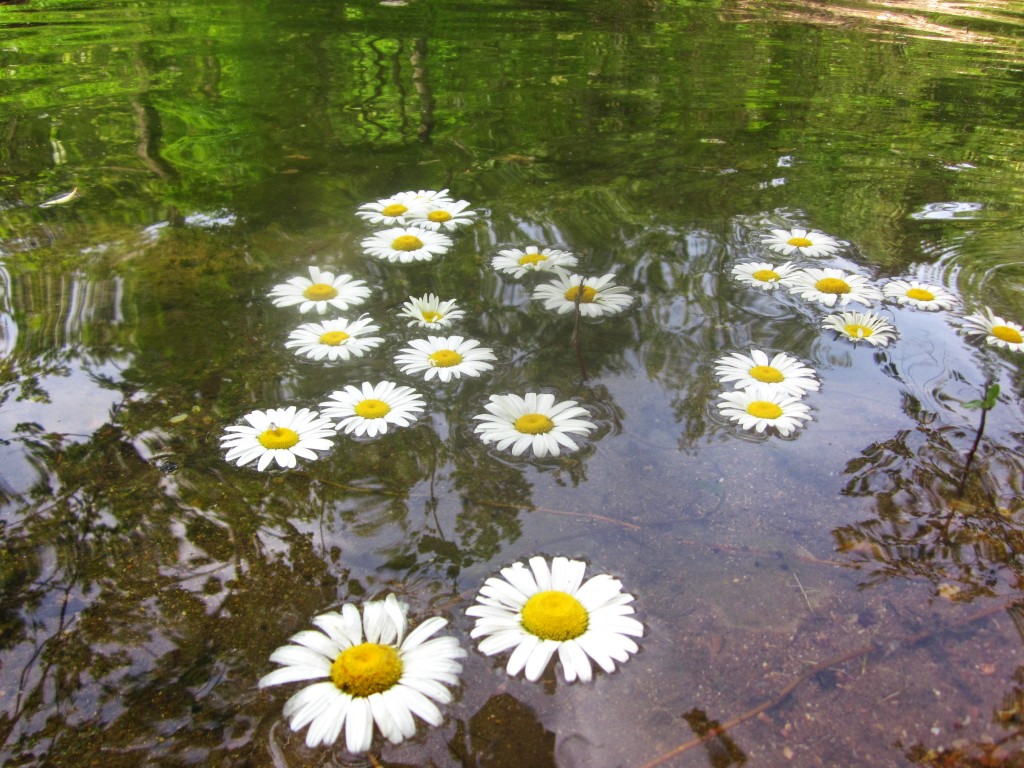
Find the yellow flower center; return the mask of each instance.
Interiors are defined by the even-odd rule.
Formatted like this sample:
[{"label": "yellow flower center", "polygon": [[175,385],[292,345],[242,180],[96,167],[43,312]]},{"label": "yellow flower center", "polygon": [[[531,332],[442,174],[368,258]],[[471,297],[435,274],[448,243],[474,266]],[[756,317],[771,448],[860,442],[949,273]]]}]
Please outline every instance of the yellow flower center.
[{"label": "yellow flower center", "polygon": [[845,294],[851,291],[849,284],[844,280],[837,278],[828,277],[820,280],[814,286],[819,292],[829,294]]},{"label": "yellow flower center", "polygon": [[517,261],[521,266],[532,265],[536,266],[536,265],[543,261],[546,261],[548,257],[539,253],[526,253]]},{"label": "yellow flower center", "polygon": [[422,313],[422,317],[425,322],[432,323],[436,322],[442,319],[443,315],[437,312],[428,310],[424,310]]},{"label": "yellow flower center", "polygon": [[752,273],[752,277],[756,280],[766,282],[773,282],[781,279],[779,274],[773,270],[767,269],[761,269],[763,270],[758,270]]},{"label": "yellow flower center", "polygon": [[991,335],[1002,341],[1015,344],[1020,344],[1024,339],[1019,331],[1009,326],[997,325],[999,326],[993,326],[990,330]]},{"label": "yellow flower center", "polygon": [[338,689],[354,697],[365,697],[388,690],[400,680],[403,669],[402,661],[394,647],[367,642],[346,649],[335,659],[331,666],[331,679]]},{"label": "yellow flower center", "polygon": [[332,346],[337,346],[341,344],[350,337],[346,332],[338,330],[323,333],[319,338],[319,342],[322,344]]},{"label": "yellow flower center", "polygon": [[269,450],[291,448],[299,442],[299,435],[294,431],[288,428],[271,425],[271,427],[260,434],[258,440],[263,447]]},{"label": "yellow flower center", "polygon": [[541,434],[549,432],[554,426],[553,421],[548,417],[542,414],[533,413],[523,415],[515,420],[514,425],[515,429],[520,432],[526,434]]},{"label": "yellow flower center", "polygon": [[432,222],[441,223],[446,222],[452,219],[451,215],[448,211],[442,210],[434,210],[427,214],[427,219]]},{"label": "yellow flower center", "polygon": [[451,350],[439,350],[429,355],[429,359],[434,367],[451,367],[457,365],[462,362],[463,358],[459,353]]},{"label": "yellow flower center", "polygon": [[400,216],[408,211],[408,209],[405,205],[398,203],[393,203],[386,206],[381,210],[381,214],[386,217],[396,217]]},{"label": "yellow flower center", "polygon": [[775,403],[768,401],[753,401],[747,407],[747,412],[756,418],[765,419],[775,419],[779,417],[783,414],[782,408]]},{"label": "yellow flower center", "polygon": [[766,383],[779,383],[784,381],[784,375],[777,369],[771,366],[767,366],[755,365],[749,369],[748,374],[753,378],[758,381]]},{"label": "yellow flower center", "polygon": [[539,592],[528,599],[522,608],[521,615],[522,625],[525,630],[544,640],[566,641],[581,636],[589,627],[589,616],[587,610],[575,597],[560,591],[551,590]]},{"label": "yellow flower center", "polygon": [[[579,299],[580,303],[592,303],[595,299],[597,292],[592,286],[582,286],[582,295]],[[565,297],[568,301],[575,302],[580,292],[580,286],[573,286],[565,293]]]},{"label": "yellow flower center", "polygon": [[372,419],[381,418],[390,412],[391,408],[388,404],[378,399],[369,398],[363,400],[356,405],[354,409],[355,413],[359,416],[366,419]]},{"label": "yellow flower center", "polygon": [[920,288],[912,288],[907,290],[905,296],[911,299],[922,301],[931,301],[935,299],[935,295],[930,291]]},{"label": "yellow flower center", "polygon": [[303,295],[306,299],[313,301],[325,301],[335,298],[338,294],[338,290],[331,285],[324,283],[317,283],[310,286],[304,290]]},{"label": "yellow flower center", "polygon": [[392,243],[392,249],[400,251],[413,251],[422,248],[424,244],[419,238],[411,235],[403,235],[394,239]]},{"label": "yellow flower center", "polygon": [[813,245],[813,242],[809,239],[805,237],[791,237],[787,242],[787,244],[792,246],[799,247],[808,247]]},{"label": "yellow flower center", "polygon": [[859,324],[849,324],[844,327],[845,332],[850,336],[856,338],[867,338],[873,334],[873,329],[867,326]]}]

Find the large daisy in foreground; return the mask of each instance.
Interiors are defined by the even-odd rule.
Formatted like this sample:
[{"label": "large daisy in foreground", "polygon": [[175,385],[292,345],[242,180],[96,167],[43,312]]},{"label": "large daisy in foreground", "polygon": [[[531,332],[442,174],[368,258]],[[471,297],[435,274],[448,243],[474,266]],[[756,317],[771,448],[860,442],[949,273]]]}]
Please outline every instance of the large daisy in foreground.
[{"label": "large daisy in foreground", "polygon": [[801,229],[784,230],[780,229],[772,229],[770,235],[762,235],[762,241],[769,249],[787,256],[797,253],[806,256],[813,257],[830,255],[838,251],[841,246],[837,240],[823,233]]},{"label": "large daisy in foreground", "polygon": [[883,293],[885,298],[897,301],[900,305],[906,305],[919,309],[931,311],[952,309],[957,303],[956,297],[945,288],[913,280],[903,280],[893,279],[883,285]]},{"label": "large daisy in foreground", "polygon": [[753,348],[748,355],[736,352],[716,360],[715,374],[722,383],[733,382],[736,389],[742,389],[759,383],[773,390],[799,398],[809,391],[817,391],[820,386],[814,371],[797,359],[784,353],[778,353],[769,360],[767,353]]},{"label": "large daisy in foreground", "polygon": [[976,312],[964,317],[961,331],[966,335],[983,336],[987,344],[1017,351],[1024,351],[1024,327],[1017,323],[1006,320],[994,314],[991,309],[986,307],[980,312]]},{"label": "large daisy in foreground", "polygon": [[284,347],[294,349],[295,354],[315,360],[347,360],[351,357],[361,357],[368,351],[383,343],[383,337],[367,335],[381,330],[368,316],[364,315],[353,321],[341,318],[315,323],[305,323],[291,332]]},{"label": "large daisy in foreground", "polygon": [[858,302],[870,307],[873,301],[880,301],[883,296],[882,291],[870,284],[865,277],[834,268],[807,268],[795,272],[788,277],[786,283],[790,291],[809,301],[817,302],[830,307],[847,305],[851,302]]},{"label": "large daisy in foreground", "polygon": [[834,331],[855,343],[866,342],[871,345],[884,347],[897,338],[896,328],[884,318],[874,313],[843,312],[830,315],[822,321],[823,327]]},{"label": "large daisy in foreground", "polygon": [[422,374],[427,381],[436,376],[441,382],[447,382],[454,378],[459,378],[464,374],[468,377],[475,377],[493,368],[491,361],[497,360],[491,349],[479,346],[479,341],[458,336],[441,337],[430,336],[426,339],[416,339],[409,342],[408,346],[404,347],[395,358],[395,362],[405,374]]},{"label": "large daisy in foreground", "polygon": [[400,318],[409,318],[408,326],[417,326],[435,330],[451,326],[454,321],[462,318],[466,312],[458,308],[455,300],[441,301],[437,295],[431,293],[420,297],[412,297],[404,303],[398,314]]},{"label": "large daisy in foreground", "polygon": [[468,210],[470,203],[464,200],[449,202],[430,204],[416,210],[407,217],[410,224],[415,226],[434,231],[453,231],[473,223],[477,215],[476,211]]},{"label": "large daisy in foreground", "polygon": [[618,313],[629,307],[633,299],[626,288],[614,285],[615,276],[609,273],[599,277],[585,277],[559,270],[551,282],[537,286],[533,291],[532,298],[543,302],[544,308],[562,314],[574,312],[578,301],[581,314],[586,317],[598,317]]},{"label": "large daisy in foreground", "polygon": [[453,242],[449,236],[418,227],[409,226],[388,229],[377,233],[361,242],[361,246],[367,255],[391,262],[408,263],[419,261],[431,261],[435,256],[444,255],[451,247]]},{"label": "large daisy in foreground", "polygon": [[385,600],[364,602],[362,616],[354,604],[345,604],[340,611],[317,615],[312,621],[320,631],[304,630],[290,638],[290,644],[276,648],[269,660],[284,665],[259,679],[259,688],[301,681],[315,681],[293,694],[284,705],[283,713],[295,732],[309,725],[305,740],[308,747],[334,744],[344,726],[346,750],[353,753],[367,752],[373,743],[374,725],[390,743],[398,743],[416,734],[415,716],[435,727],[441,724],[444,718],[437,705],[451,702],[451,693],[445,686],[458,686],[461,665],[458,660],[467,655],[454,637],[433,637],[448,621],[437,616],[427,619],[406,635],[407,606],[389,594]]},{"label": "large daisy in foreground", "polygon": [[514,394],[504,395],[491,395],[485,409],[489,412],[473,417],[481,422],[474,429],[485,443],[495,443],[499,450],[510,449],[513,455],[519,456],[529,448],[539,458],[559,455],[561,449],[572,451],[579,447],[569,435],[586,435],[597,427],[588,419],[589,413],[571,400],[556,403],[554,395],[530,392],[523,397]]},{"label": "large daisy in foreground", "polygon": [[537,556],[529,559],[529,567],[520,562],[500,570],[501,577],[488,577],[476,598],[477,604],[467,609],[467,615],[477,618],[470,637],[483,638],[478,645],[480,652],[489,656],[513,649],[506,668],[509,675],[515,676],[524,670],[527,680],[538,680],[556,653],[566,682],[592,680],[592,661],[609,673],[639,650],[633,638],[643,636],[644,626],[631,616],[633,595],[622,592],[621,581],[601,573],[584,581],[586,566],[584,562],[556,556],[549,565],[545,558]]},{"label": "large daisy in foreground", "polygon": [[222,448],[228,449],[225,458],[241,467],[257,459],[257,470],[262,471],[273,462],[283,468],[296,467],[296,457],[312,460],[318,459],[317,451],[329,451],[333,445],[331,439],[335,434],[333,422],[323,418],[315,411],[306,408],[298,409],[291,406],[281,409],[257,410],[245,415],[248,426],[237,425],[226,427],[227,434],[220,438]]},{"label": "large daisy in foreground", "polygon": [[777,266],[764,262],[749,262],[734,266],[731,271],[732,275],[738,280],[749,287],[755,288],[767,291],[771,291],[783,285],[785,280],[797,269],[790,261]]},{"label": "large daisy in foreground", "polygon": [[298,305],[300,313],[305,313],[314,308],[318,314],[324,314],[330,309],[345,311],[351,306],[356,306],[364,302],[370,295],[370,290],[362,280],[353,279],[351,275],[345,274],[338,275],[311,265],[308,269],[310,277],[298,276],[288,279],[285,283],[274,286],[269,294],[275,306],[282,307]]},{"label": "large daisy in foreground", "polygon": [[387,380],[374,385],[364,381],[360,388],[350,385],[329,395],[330,401],[320,403],[324,416],[340,420],[335,429],[344,433],[372,437],[386,433],[389,425],[407,427],[424,408],[423,397],[410,387],[398,385]]},{"label": "large daisy in foreground", "polygon": [[717,405],[722,415],[739,424],[742,428],[763,433],[769,428],[774,428],[783,438],[803,426],[803,422],[811,419],[810,409],[797,398],[759,383],[745,389],[719,394],[722,401]]},{"label": "large daisy in foreground", "polygon": [[525,250],[515,249],[508,249],[499,251],[499,255],[492,259],[492,267],[497,271],[518,279],[531,272],[547,272],[557,269],[571,269],[577,265],[579,259],[569,252],[551,248],[541,248],[537,246],[527,246]]}]

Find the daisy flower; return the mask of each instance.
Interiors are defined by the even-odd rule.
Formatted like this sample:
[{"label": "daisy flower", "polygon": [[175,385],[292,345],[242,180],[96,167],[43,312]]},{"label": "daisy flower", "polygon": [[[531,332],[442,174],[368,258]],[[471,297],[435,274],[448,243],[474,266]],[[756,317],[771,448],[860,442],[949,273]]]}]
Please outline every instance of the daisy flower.
[{"label": "daisy flower", "polygon": [[452,203],[453,199],[448,193],[446,188],[441,190],[428,190],[410,191],[402,193],[417,206],[433,207]]},{"label": "daisy flower", "polygon": [[344,433],[372,437],[386,433],[389,423],[398,427],[406,427],[415,420],[416,414],[424,409],[423,397],[410,387],[397,385],[392,382],[384,381],[374,385],[364,381],[360,388],[350,385],[329,395],[330,401],[320,403],[324,416],[340,420],[335,429]]},{"label": "daisy flower", "polygon": [[250,426],[235,425],[226,428],[227,434],[220,438],[222,448],[228,449],[225,459],[242,466],[258,458],[257,470],[262,471],[273,462],[284,469],[296,467],[296,457],[314,460],[318,458],[316,451],[328,451],[333,447],[330,438],[334,436],[334,424],[308,408],[297,409],[292,406],[286,408],[252,412],[243,416]]},{"label": "daisy flower", "polygon": [[474,428],[485,444],[495,442],[498,450],[511,449],[512,455],[519,456],[530,447],[536,457],[542,458],[548,455],[557,456],[560,452],[560,447],[572,451],[578,447],[569,434],[585,435],[596,428],[595,424],[588,420],[588,412],[571,400],[556,403],[553,395],[529,392],[523,397],[514,394],[504,395],[491,395],[485,409],[489,412],[473,417],[482,422]]},{"label": "daisy flower", "polygon": [[363,280],[356,280],[346,273],[335,276],[332,272],[320,270],[317,266],[308,267],[310,277],[297,276],[273,287],[269,295],[273,300],[274,306],[283,307],[299,305],[299,312],[305,313],[315,308],[318,314],[325,314],[329,308],[345,311],[351,306],[356,306],[364,302],[370,295],[370,291]]},{"label": "daisy flower", "polygon": [[372,224],[396,225],[405,225],[412,214],[419,212],[425,207],[425,203],[412,197],[412,193],[403,192],[393,196],[359,206],[356,215]]},{"label": "daisy flower", "polygon": [[290,697],[282,710],[294,732],[309,725],[305,740],[308,747],[331,746],[345,729],[346,750],[355,754],[370,751],[375,728],[393,744],[414,736],[416,729],[415,715],[433,727],[442,724],[443,717],[436,703],[448,704],[452,694],[445,686],[458,686],[461,660],[466,654],[454,637],[433,637],[448,621],[438,616],[427,619],[406,635],[408,606],[389,594],[384,600],[364,602],[362,614],[354,604],[344,604],[340,612],[329,612],[315,617],[312,622],[320,631],[302,630],[271,654],[270,660],[282,666],[259,679],[259,688],[301,681],[314,681]]},{"label": "daisy flower", "polygon": [[545,558],[537,556],[529,559],[529,569],[521,561],[500,570],[501,577],[488,577],[476,598],[476,604],[467,609],[466,615],[477,618],[470,637],[483,638],[478,645],[480,652],[489,656],[513,649],[506,668],[509,675],[515,676],[524,670],[527,680],[537,681],[556,652],[566,682],[592,680],[592,662],[611,674],[617,663],[624,663],[639,649],[632,637],[643,637],[644,626],[633,617],[633,595],[622,592],[621,582],[609,575],[599,574],[584,581],[586,563],[555,556],[549,564]]},{"label": "daisy flower", "polygon": [[883,285],[884,298],[896,300],[901,305],[905,304],[918,309],[933,311],[940,310],[951,310],[957,303],[956,297],[945,288],[913,280],[903,280],[893,279]]},{"label": "daisy flower", "polygon": [[873,301],[880,301],[883,295],[881,290],[871,285],[865,277],[834,268],[807,268],[795,272],[787,278],[786,284],[791,293],[799,294],[802,298],[832,307],[837,305],[844,306],[851,302],[856,302],[871,306]]},{"label": "daisy flower", "polygon": [[533,291],[532,298],[543,302],[545,309],[553,310],[560,314],[567,314],[575,310],[577,296],[580,296],[579,303],[580,313],[586,317],[597,317],[618,313],[627,308],[632,303],[633,298],[624,287],[613,285],[615,277],[612,273],[598,277],[586,277],[559,270],[551,282],[537,286]]},{"label": "daisy flower", "polygon": [[984,336],[987,344],[1001,347],[1015,351],[1024,351],[1024,328],[1015,322],[1009,321],[995,315],[987,306],[982,312],[976,312],[964,317],[961,331],[967,335],[973,335]]},{"label": "daisy flower", "polygon": [[768,291],[774,290],[785,283],[788,276],[797,269],[791,262],[787,262],[777,267],[765,262],[749,262],[734,266],[731,271],[734,277],[747,286]]},{"label": "daisy flower", "polygon": [[736,389],[741,389],[758,384],[762,384],[770,389],[800,399],[806,392],[819,390],[820,385],[815,376],[815,371],[797,359],[784,353],[778,353],[770,360],[765,352],[753,348],[748,355],[736,352],[716,360],[715,374],[722,383],[733,382]]},{"label": "daisy flower", "polygon": [[319,361],[325,359],[329,361],[346,360],[353,356],[358,357],[381,344],[385,338],[366,335],[380,330],[366,314],[353,321],[341,318],[315,323],[305,323],[291,332],[285,344],[285,348],[294,348],[295,354]]},{"label": "daisy flower", "polygon": [[577,265],[578,261],[576,257],[570,253],[565,251],[549,248],[542,249],[538,246],[527,246],[525,251],[518,249],[508,249],[499,251],[499,255],[493,258],[492,267],[497,271],[510,275],[517,280],[529,272],[551,271],[557,268],[571,269]]},{"label": "daisy flower", "polygon": [[781,229],[772,229],[770,235],[762,235],[762,241],[771,250],[787,256],[797,253],[811,257],[831,255],[840,249],[840,243],[830,236],[820,232],[815,232],[802,229],[785,230]]},{"label": "daisy flower", "polygon": [[464,315],[464,311],[458,308],[455,300],[441,301],[435,294],[427,294],[420,297],[412,297],[402,305],[402,309],[398,313],[398,317],[409,318],[408,326],[417,326],[436,330],[446,327],[450,327],[455,320],[461,319]]},{"label": "daisy flower", "polygon": [[435,203],[417,209],[408,217],[408,221],[415,226],[434,231],[446,230],[453,231],[461,227],[472,224],[477,215],[476,211],[466,210],[470,204],[464,200],[456,202],[447,202]]},{"label": "daisy flower", "polygon": [[441,382],[447,382],[454,378],[459,378],[464,374],[469,377],[475,377],[493,368],[491,361],[497,360],[491,349],[479,346],[478,341],[460,336],[440,337],[430,336],[426,339],[417,339],[410,341],[408,346],[404,347],[395,358],[395,362],[405,374],[423,373],[426,381],[436,376]]},{"label": "daisy flower", "polygon": [[775,428],[783,438],[802,426],[802,422],[811,419],[809,407],[801,402],[798,398],[760,383],[744,389],[720,394],[722,401],[717,405],[722,415],[739,424],[742,428],[762,433],[769,427]]},{"label": "daisy flower", "polygon": [[843,312],[830,315],[823,320],[822,324],[825,329],[831,329],[844,336],[854,343],[865,341],[874,346],[886,346],[897,337],[896,329],[890,322],[875,313]]},{"label": "daisy flower", "polygon": [[361,246],[367,255],[391,262],[409,263],[417,261],[431,261],[435,255],[444,255],[454,242],[446,235],[418,227],[409,226],[383,230],[362,241]]}]

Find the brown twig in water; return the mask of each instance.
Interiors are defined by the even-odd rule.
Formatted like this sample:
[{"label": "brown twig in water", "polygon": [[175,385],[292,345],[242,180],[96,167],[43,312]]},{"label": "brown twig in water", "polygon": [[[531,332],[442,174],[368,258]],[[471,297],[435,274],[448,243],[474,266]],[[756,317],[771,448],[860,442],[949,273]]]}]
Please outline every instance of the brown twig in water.
[{"label": "brown twig in water", "polygon": [[[779,705],[798,687],[808,679],[822,671],[854,659],[867,656],[880,648],[879,643],[873,642],[853,650],[848,651],[816,664],[792,680],[774,697],[701,735],[675,747],[650,761],[643,764],[640,768],[655,768],[680,755],[707,742],[733,728]],[[968,625],[1005,610],[1014,603],[1010,602],[991,606],[961,619],[950,622],[945,628]],[[911,646],[936,634],[937,630],[927,630],[898,639],[897,643],[904,646]]]}]

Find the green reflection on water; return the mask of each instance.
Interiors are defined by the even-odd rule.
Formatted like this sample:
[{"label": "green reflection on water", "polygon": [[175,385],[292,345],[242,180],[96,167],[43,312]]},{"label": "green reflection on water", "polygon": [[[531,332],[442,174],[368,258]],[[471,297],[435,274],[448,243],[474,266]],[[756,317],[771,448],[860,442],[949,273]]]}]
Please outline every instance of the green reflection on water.
[{"label": "green reflection on water", "polygon": [[[464,606],[492,570],[537,552],[575,556],[624,579],[651,630],[639,658],[589,688],[505,682],[499,664],[472,654],[447,726],[384,754],[400,764],[507,764],[510,748],[491,731],[518,734],[541,764],[639,765],[690,735],[680,719],[690,711],[722,723],[750,700],[725,693],[779,682],[765,674],[840,650],[850,614],[881,637],[915,631],[913,607],[931,599],[940,618],[971,601],[1016,596],[1020,579],[1020,366],[1016,357],[963,344],[944,317],[892,310],[902,340],[886,351],[857,350],[817,332],[817,310],[748,291],[727,277],[735,262],[766,258],[757,235],[771,226],[812,225],[850,242],[849,265],[874,278],[920,274],[955,286],[966,304],[1022,319],[1020,50],[922,40],[900,27],[886,38],[724,3],[456,4],[416,2],[403,8],[337,3],[34,3],[3,8],[0,183],[3,440],[0,647],[3,651],[3,758],[10,764],[268,764],[279,747],[291,762],[319,760],[278,727],[281,699],[254,690],[271,651],[328,607],[397,590],[419,615],[444,613],[469,645]],[[217,444],[223,428],[251,409],[319,402],[342,384],[395,376],[389,356],[409,334],[391,314],[408,295],[456,297],[469,316],[464,329],[509,360],[489,376],[447,389],[425,387],[431,417],[372,443],[339,439],[331,455],[290,474],[264,475],[226,465]],[[377,289],[366,310],[384,326],[387,354],[332,367],[297,360],[282,345],[300,316],[269,306],[268,288],[313,263],[353,273]],[[815,365],[823,380],[812,425],[791,441],[743,441],[716,416],[713,362],[725,349],[782,349]],[[588,275],[611,271],[640,298],[630,313],[582,329],[588,381],[580,381],[568,319],[541,312],[523,287],[492,275],[488,262],[500,247],[560,245],[581,256]],[[485,214],[446,257],[428,266],[394,267],[362,258],[356,205],[404,189],[445,187]],[[865,764],[891,765],[897,738],[933,743],[917,721],[960,722],[968,701],[997,704],[965,665],[947,710],[928,696],[942,677],[915,656],[909,663],[922,685],[881,740],[865,714],[907,681],[883,660],[873,679],[893,683],[836,700],[844,725],[799,736],[810,751],[874,743]],[[488,451],[470,426],[489,394],[538,387],[581,400],[600,427],[580,452],[542,463]],[[976,416],[959,407],[992,378],[1004,388],[962,503],[953,498]],[[732,735],[733,755],[778,747],[777,728]],[[979,715],[964,739],[1002,738],[1015,721]],[[974,639],[979,654],[1011,659],[1013,636]],[[1016,707],[1008,662],[997,676],[1000,713]],[[972,27],[1004,41],[1016,30],[1004,20]],[[37,204],[77,186],[80,199],[42,210]],[[813,563],[837,557],[859,573]]]}]

